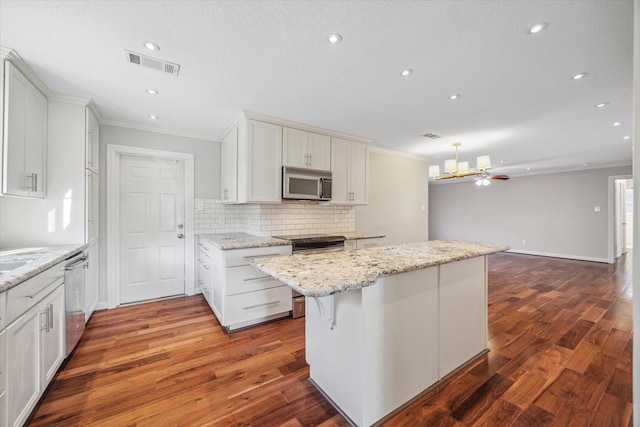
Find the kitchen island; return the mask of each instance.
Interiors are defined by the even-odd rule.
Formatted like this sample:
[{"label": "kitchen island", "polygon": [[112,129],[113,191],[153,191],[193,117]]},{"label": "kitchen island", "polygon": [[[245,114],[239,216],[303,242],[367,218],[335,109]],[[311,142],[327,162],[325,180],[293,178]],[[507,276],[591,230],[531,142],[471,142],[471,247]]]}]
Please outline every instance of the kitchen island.
[{"label": "kitchen island", "polygon": [[338,410],[352,423],[359,426],[368,426],[383,420],[463,365],[487,351],[487,254],[508,250],[508,246],[454,241],[430,241],[401,245],[378,247],[356,251],[262,259],[252,262],[257,268],[279,279],[307,297],[306,332],[306,358],[310,368],[310,379]]}]

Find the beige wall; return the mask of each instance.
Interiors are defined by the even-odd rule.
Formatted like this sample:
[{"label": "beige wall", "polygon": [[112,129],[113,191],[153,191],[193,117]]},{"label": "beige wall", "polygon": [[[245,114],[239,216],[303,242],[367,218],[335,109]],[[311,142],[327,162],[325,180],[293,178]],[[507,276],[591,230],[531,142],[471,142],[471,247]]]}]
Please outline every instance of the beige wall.
[{"label": "beige wall", "polygon": [[369,181],[368,206],[357,206],[355,222],[357,232],[370,233],[382,233],[386,235],[385,244],[396,244],[428,240],[428,163],[423,159],[373,147],[369,147],[368,151],[369,159]]},{"label": "beige wall", "polygon": [[494,181],[489,187],[478,187],[471,181],[448,184],[432,184],[429,190],[429,231],[431,239],[450,239],[507,244],[515,251],[534,254],[608,262],[609,237],[613,231],[613,226],[609,230],[609,190],[609,177],[631,174],[631,166],[572,172],[518,177],[514,177],[507,181]]}]

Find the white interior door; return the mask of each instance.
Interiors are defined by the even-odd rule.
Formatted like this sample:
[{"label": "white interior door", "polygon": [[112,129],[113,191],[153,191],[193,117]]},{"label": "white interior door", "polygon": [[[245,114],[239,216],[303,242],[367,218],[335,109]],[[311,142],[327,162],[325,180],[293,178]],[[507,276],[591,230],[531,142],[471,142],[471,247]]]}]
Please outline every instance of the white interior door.
[{"label": "white interior door", "polygon": [[626,250],[633,250],[633,191],[634,193],[633,184],[633,180],[626,180],[625,201],[625,234]]},{"label": "white interior door", "polygon": [[615,257],[616,259],[626,252],[626,232],[625,227],[626,223],[625,202],[626,180],[615,180],[615,187],[614,213],[615,223]]},{"label": "white interior door", "polygon": [[185,293],[185,256],[184,233],[185,205],[184,182],[185,176],[184,161],[122,155],[120,159],[120,219],[120,257],[119,262],[120,266],[119,291],[121,304],[171,296]]}]

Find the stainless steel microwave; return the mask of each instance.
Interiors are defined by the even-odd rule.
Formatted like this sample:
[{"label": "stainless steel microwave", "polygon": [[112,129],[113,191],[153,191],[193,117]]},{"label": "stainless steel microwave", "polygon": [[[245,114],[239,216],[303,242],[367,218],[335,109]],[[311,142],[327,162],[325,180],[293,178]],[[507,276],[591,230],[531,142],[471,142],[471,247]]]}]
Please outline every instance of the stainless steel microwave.
[{"label": "stainless steel microwave", "polygon": [[296,200],[313,200],[326,201],[331,200],[332,192],[332,173],[327,171],[322,171],[288,167],[284,166],[282,171],[283,175],[282,180],[282,198]]}]

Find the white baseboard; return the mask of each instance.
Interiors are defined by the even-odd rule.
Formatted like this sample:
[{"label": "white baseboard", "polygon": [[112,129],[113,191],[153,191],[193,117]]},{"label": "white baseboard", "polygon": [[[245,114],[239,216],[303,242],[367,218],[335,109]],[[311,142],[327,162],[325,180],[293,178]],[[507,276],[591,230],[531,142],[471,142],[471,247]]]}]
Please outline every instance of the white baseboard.
[{"label": "white baseboard", "polygon": [[100,310],[104,310],[108,308],[108,306],[107,302],[98,302],[96,305],[95,309],[96,311]]},{"label": "white baseboard", "polygon": [[559,258],[576,260],[587,261],[595,262],[608,263],[608,258],[589,257],[577,255],[563,254],[550,253],[544,252],[528,251],[516,249],[510,249],[508,252],[520,254],[540,256]]}]

